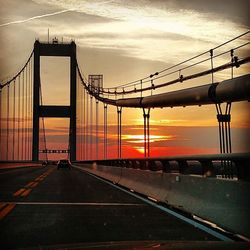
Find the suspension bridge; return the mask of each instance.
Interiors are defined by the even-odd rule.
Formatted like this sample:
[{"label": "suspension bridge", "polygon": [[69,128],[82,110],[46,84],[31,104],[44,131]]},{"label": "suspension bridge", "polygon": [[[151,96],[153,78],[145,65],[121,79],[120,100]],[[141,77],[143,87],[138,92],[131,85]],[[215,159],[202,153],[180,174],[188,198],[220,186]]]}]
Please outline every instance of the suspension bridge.
[{"label": "suspension bridge", "polygon": [[[75,42],[43,42],[36,40],[30,56],[18,73],[0,85],[0,129],[1,193],[0,216],[3,232],[1,239],[8,247],[30,246],[29,238],[18,236],[25,223],[25,213],[31,214],[31,218],[24,230],[30,238],[35,236],[27,230],[33,230],[37,233],[34,244],[40,245],[76,243],[80,242],[169,240],[208,241],[215,250],[221,245],[214,239],[228,241],[249,241],[250,233],[248,223],[250,202],[248,196],[250,175],[249,168],[250,153],[232,153],[231,125],[231,108],[234,102],[250,101],[250,74],[235,74],[242,67],[247,68],[250,60],[249,51],[249,31],[243,34],[189,59],[168,68],[152,73],[141,79],[107,88],[103,84],[103,75],[97,74],[86,77],[82,72],[77,56],[77,48]],[[160,157],[151,157],[150,122],[150,113],[151,109],[195,106],[213,105],[218,123],[219,153],[214,155],[203,155]],[[41,57],[70,57],[70,98],[69,105],[44,105],[43,101],[40,62]],[[127,108],[140,109],[143,119],[144,143],[144,158],[123,158],[122,121],[123,110]],[[47,148],[44,118],[69,118],[68,141],[67,148]],[[108,159],[109,148],[108,134],[109,124],[109,110],[112,106],[116,108],[117,120],[117,159]],[[40,166],[41,161],[48,160],[48,154],[61,154],[67,154],[74,167],[71,172],[55,171],[55,166],[49,165],[45,168]],[[36,213],[43,217],[42,227],[48,227],[54,232],[59,232],[59,236],[53,233],[49,236],[33,225],[37,222]],[[152,228],[148,225],[147,219],[140,216],[146,213],[152,221]],[[187,86],[198,79],[203,83],[192,87]],[[227,77],[217,82],[215,75],[221,74]],[[11,226],[15,219],[19,221],[14,231]],[[178,85],[179,89],[170,92],[169,87]],[[116,218],[106,217],[109,212],[114,212]],[[62,224],[64,228],[71,227],[68,232],[60,229]],[[193,243],[191,248],[199,248],[203,243],[197,245]],[[129,211],[123,219],[119,219],[125,211]],[[68,213],[61,212],[63,207],[69,209]],[[135,228],[130,232],[127,222]],[[18,243],[11,242],[11,237],[15,237]],[[55,218],[58,212],[60,218],[59,223]],[[63,216],[67,218],[64,223],[60,224]],[[163,221],[152,219],[151,214]],[[243,249],[249,245],[237,245]],[[118,228],[124,231],[124,235],[120,234]],[[86,228],[82,228],[81,223],[86,224]],[[170,233],[165,235],[167,227]],[[103,124],[99,123],[103,116]],[[79,232],[84,231],[84,236]]]}]

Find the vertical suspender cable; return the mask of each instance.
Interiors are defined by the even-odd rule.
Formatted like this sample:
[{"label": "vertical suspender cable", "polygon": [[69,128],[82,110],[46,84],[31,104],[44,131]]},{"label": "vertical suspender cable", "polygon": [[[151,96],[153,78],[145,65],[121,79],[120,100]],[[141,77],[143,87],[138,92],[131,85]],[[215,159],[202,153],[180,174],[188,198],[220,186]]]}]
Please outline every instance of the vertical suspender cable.
[{"label": "vertical suspender cable", "polygon": [[84,147],[83,142],[83,87],[80,82],[81,99],[81,119],[80,123],[81,131],[81,160],[83,160],[83,145]]},{"label": "vertical suspender cable", "polygon": [[[225,141],[226,147],[226,153],[231,153],[231,141],[230,126],[231,114],[230,116],[231,107],[231,103],[227,103],[226,105],[225,116],[224,114],[225,119],[224,124],[225,122],[225,137],[226,143]],[[226,165],[228,169],[228,176],[229,178],[233,178],[234,176],[234,172],[232,166],[232,162],[230,161],[226,161]]]},{"label": "vertical suspender cable", "polygon": [[[225,152],[228,153],[229,153],[228,137],[228,133],[227,122],[223,122],[225,123],[225,139],[226,137],[225,144]],[[228,107],[228,102],[226,105],[226,109],[225,113],[227,116],[229,105]]]},{"label": "vertical suspender cable", "polygon": [[0,85],[0,159],[2,159],[2,152],[3,154],[2,149],[2,89]]},{"label": "vertical suspender cable", "polygon": [[[230,52],[231,59],[231,63],[235,62],[234,61],[234,51],[233,48]],[[233,72],[234,74],[233,69],[233,65],[232,63],[231,70],[231,79],[233,79]]]},{"label": "vertical suspender cable", "polygon": [[108,123],[107,114],[107,104],[104,103],[104,159],[107,159],[107,141],[108,143],[107,136],[107,121]]},{"label": "vertical suspender cable", "polygon": [[[82,108],[83,103],[82,98],[83,98],[82,87],[81,82],[79,83],[80,99],[80,160],[84,159],[83,158],[83,132],[82,122],[83,118],[82,116],[83,112],[83,106]],[[79,80],[80,82],[80,79]]]},{"label": "vertical suspender cable", "polygon": [[142,91],[143,93],[142,88],[142,80],[140,80],[141,92],[141,99],[142,97]]},{"label": "vertical suspender cable", "polygon": [[79,146],[78,153],[79,151],[78,156],[78,160],[82,159],[81,158],[81,126],[80,128],[81,124],[81,101],[80,94],[81,96],[80,89],[79,78],[77,74],[77,90],[78,102],[78,106],[77,110],[78,114],[78,136],[77,134],[78,140],[78,148]]},{"label": "vertical suspender cable", "polygon": [[122,107],[120,110],[120,123],[119,121],[120,125],[120,146],[119,144],[120,150],[120,158],[122,158]]},{"label": "vertical suspender cable", "polygon": [[119,120],[120,122],[119,115],[119,109],[117,106],[117,124],[118,128],[117,141],[117,146],[118,146],[117,150],[118,154],[117,152],[118,158],[119,160],[120,157],[120,140],[119,142],[120,138],[120,129]]},{"label": "vertical suspender cable", "polygon": [[103,129],[103,137],[104,135],[103,142],[103,157],[105,160],[105,127],[106,123],[105,118],[105,103],[103,103],[104,105],[104,114],[103,112],[104,116],[103,122],[104,120]]},{"label": "vertical suspender cable", "polygon": [[79,86],[78,77],[76,77],[76,159],[79,160],[79,145],[80,147],[79,142],[79,93],[78,89],[79,91]]},{"label": "vertical suspender cable", "polygon": [[146,110],[143,108],[144,127],[144,157],[149,157],[150,155],[150,134],[149,127],[150,111],[150,107],[146,113]]},{"label": "vertical suspender cable", "polygon": [[22,94],[23,102],[23,160],[25,160],[26,150],[26,137],[25,139],[26,135],[26,119],[25,115],[27,114],[25,114],[26,108],[26,97],[25,93],[27,77],[26,73],[26,69],[25,67],[23,74],[24,74],[23,91],[23,96]]},{"label": "vertical suspender cable", "polygon": [[12,160],[16,159],[15,158],[15,133],[16,135],[15,131],[16,127],[15,129],[15,125],[16,119],[15,118],[16,112],[15,114],[16,98],[16,80],[14,80],[13,87],[13,129],[12,127],[13,131],[13,140],[12,145],[13,143],[12,156]]},{"label": "vertical suspender cable", "polygon": [[22,140],[21,138],[21,159],[24,160],[24,79],[25,75],[23,71],[22,73],[23,74],[22,83],[22,108],[21,112],[22,110],[21,122],[22,126],[21,131],[22,131],[21,136]]},{"label": "vertical suspender cable", "polygon": [[[230,121],[228,123],[228,139],[229,143],[228,141],[229,145],[229,153],[232,153],[231,136],[231,134]],[[230,116],[231,108],[231,102],[229,105],[228,113]]]},{"label": "vertical suspender cable", "polygon": [[30,87],[31,75],[30,76],[31,67],[30,69],[31,61],[29,61],[28,68],[28,93],[27,91],[28,99],[28,106],[27,104],[28,108],[27,112],[28,114],[28,124],[27,128],[28,144],[28,150],[27,154],[28,152],[28,158],[27,158],[29,161],[30,157],[30,97],[31,99],[30,94]]},{"label": "vertical suspender cable", "polygon": [[147,135],[148,149],[148,155],[146,156],[150,157],[150,123],[149,125],[150,119],[150,109],[148,109],[147,125]]},{"label": "vertical suspender cable", "polygon": [[78,136],[77,134],[78,140],[78,146],[79,144],[78,148],[79,146],[78,153],[79,151],[78,156],[78,160],[82,159],[81,158],[81,126],[80,128],[81,121],[80,123],[81,117],[81,113],[80,111],[81,107],[80,100],[81,102],[80,97],[80,90],[79,79],[77,75],[77,88],[78,104]]},{"label": "vertical suspender cable", "polygon": [[25,160],[27,160],[27,155],[28,151],[27,146],[28,145],[27,138],[28,140],[27,133],[27,118],[28,120],[27,111],[27,94],[28,78],[28,74],[27,67],[26,65],[25,72],[26,76],[25,85]]},{"label": "vertical suspender cable", "polygon": [[84,86],[83,89],[83,124],[82,122],[83,130],[83,159],[86,160],[86,110],[85,112],[86,105],[86,92]]},{"label": "vertical suspender cable", "polygon": [[105,130],[106,135],[106,139],[105,144],[106,142],[106,152],[105,157],[107,160],[108,156],[108,107],[106,104],[106,132]]},{"label": "vertical suspender cable", "polygon": [[222,150],[222,135],[221,126],[221,122],[219,118],[220,113],[221,115],[221,110],[219,104],[216,103],[217,117],[219,125],[219,135],[220,149],[220,153],[224,152]]},{"label": "vertical suspender cable", "polygon": [[106,123],[107,125],[106,116],[106,112],[107,106],[104,102],[104,159],[106,159]]},{"label": "vertical suspender cable", "polygon": [[[222,152],[225,153],[225,135],[224,130],[225,132],[224,125],[224,121],[222,121],[221,124],[222,138]],[[220,108],[220,113],[222,114],[221,106],[219,106]]]},{"label": "vertical suspender cable", "polygon": [[19,161],[20,159],[20,93],[21,95],[20,91],[21,85],[20,74],[18,77],[18,108],[17,123],[17,157]]},{"label": "vertical suspender cable", "polygon": [[70,137],[71,133],[71,131],[69,128],[68,133],[68,150],[67,159],[70,159],[70,155],[71,145],[71,135]]},{"label": "vertical suspender cable", "polygon": [[123,157],[120,155],[122,155],[121,150],[121,133],[122,135],[121,128],[122,128],[121,125],[121,118],[122,112],[121,114],[122,110],[121,108],[120,113],[119,120],[119,124],[120,130],[119,128],[120,132],[119,138],[120,137],[119,139],[120,143],[119,147],[120,149],[120,153],[119,158]]},{"label": "vertical suspender cable", "polygon": [[103,126],[104,134],[104,144],[103,142],[104,152],[103,150],[104,154],[104,159],[106,159],[106,108],[107,106],[104,102],[104,128]]},{"label": "vertical suspender cable", "polygon": [[147,155],[147,139],[146,124],[146,117],[145,110],[143,107],[143,113],[144,127],[144,157],[148,156]]},{"label": "vertical suspender cable", "polygon": [[90,99],[90,159],[93,159],[92,155],[93,151],[93,144],[92,146],[93,140],[93,97],[91,94]]},{"label": "vertical suspender cable", "polygon": [[29,90],[30,74],[30,66],[29,68],[30,63],[29,61],[26,67],[27,69],[27,77],[26,82],[27,80],[26,95],[26,101],[27,99],[26,108],[26,120],[27,118],[26,125],[26,135],[27,139],[26,137],[27,142],[26,149],[27,147],[26,152],[27,150],[26,155],[26,160],[29,160]]},{"label": "vertical suspender cable", "polygon": [[211,49],[210,52],[210,59],[212,72],[211,73],[211,80],[213,84],[214,82],[214,78],[213,65],[213,49]]},{"label": "vertical suspender cable", "polygon": [[79,149],[79,154],[78,159],[81,160],[81,148],[82,150],[81,145],[82,147],[81,142],[81,88],[79,78],[79,76],[77,76],[78,87],[77,92],[78,90],[77,96],[78,94],[78,107],[79,105],[78,110],[78,128],[79,126],[78,130],[79,134],[78,133]]},{"label": "vertical suspender cable", "polygon": [[27,128],[27,138],[28,136],[27,140],[28,144],[27,146],[28,150],[27,155],[28,155],[27,160],[31,159],[30,158],[30,131],[29,126],[30,128],[30,79],[31,81],[30,76],[30,66],[31,62],[30,60],[27,66],[28,68],[28,87],[27,94],[28,98],[27,103],[27,120],[28,118],[27,123],[28,123]]},{"label": "vertical suspender cable", "polygon": [[81,128],[81,91],[80,86],[79,77],[77,74],[77,83],[78,87],[77,92],[79,96],[78,105],[79,106],[78,110],[78,114],[79,120],[78,118],[79,133],[78,137],[79,139],[78,138],[79,142],[79,155],[78,159],[81,160],[82,156],[82,150],[81,135],[81,131],[82,133]]},{"label": "vertical suspender cable", "polygon": [[98,111],[98,100],[96,100],[96,158],[98,161],[98,135],[99,137],[98,128],[99,124],[97,123],[99,123],[98,118],[98,114],[99,116]]},{"label": "vertical suspender cable", "polygon": [[89,121],[88,117],[89,118],[88,112],[89,106],[89,102],[88,104],[89,100],[89,95],[87,91],[86,93],[86,97],[87,95],[86,102],[86,159],[89,159],[88,149],[89,147],[88,142],[89,144],[89,136],[88,132],[89,134],[88,119]]},{"label": "vertical suspender cable", "polygon": [[12,113],[11,103],[12,97],[12,85],[10,85],[14,82],[10,82],[12,83],[8,84],[8,88],[7,88],[9,93],[8,94],[8,105],[7,109],[8,125],[8,135],[7,139],[8,151],[8,160],[11,160],[12,158],[12,129],[11,129],[13,124]]},{"label": "vertical suspender cable", "polygon": [[6,150],[6,160],[10,159],[9,158],[8,155],[9,157],[9,118],[10,120],[9,113],[9,100],[10,102],[9,94],[10,96],[9,89],[9,83],[7,86],[7,135]]},{"label": "vertical suspender cable", "polygon": [[86,121],[85,116],[85,89],[83,85],[82,84],[83,98],[83,119],[82,123],[83,129],[83,139],[82,137],[83,145],[83,160],[85,160],[85,147],[86,149],[85,140],[85,119]]},{"label": "vertical suspender cable", "polygon": [[118,158],[121,158],[122,157],[122,153],[121,146],[122,145],[121,140],[121,119],[122,111],[122,107],[117,107],[117,114],[118,122],[117,120],[118,124],[117,123],[118,127]]},{"label": "vertical suspender cable", "polygon": [[27,76],[26,83],[26,142],[27,140],[26,145],[26,160],[30,159],[29,158],[29,135],[28,137],[29,129],[28,131],[29,123],[29,115],[28,111],[29,103],[29,74],[30,76],[29,71],[29,63],[26,67]]},{"label": "vertical suspender cable", "polygon": [[[32,114],[33,108],[33,104],[32,100],[33,100],[32,96],[33,90],[33,63],[31,60],[30,67],[30,159],[32,159],[32,125],[33,127],[32,119],[33,121],[32,117],[33,113]],[[31,59],[32,60],[33,56]]]},{"label": "vertical suspender cable", "polygon": [[1,145],[0,152],[0,156],[1,156],[0,158],[3,160],[5,156],[4,153],[4,148],[5,150],[4,144],[4,140],[5,134],[3,128],[5,127],[3,126],[4,120],[4,108],[3,110],[4,104],[3,105],[4,101],[4,92],[3,88],[0,88],[0,147]]}]

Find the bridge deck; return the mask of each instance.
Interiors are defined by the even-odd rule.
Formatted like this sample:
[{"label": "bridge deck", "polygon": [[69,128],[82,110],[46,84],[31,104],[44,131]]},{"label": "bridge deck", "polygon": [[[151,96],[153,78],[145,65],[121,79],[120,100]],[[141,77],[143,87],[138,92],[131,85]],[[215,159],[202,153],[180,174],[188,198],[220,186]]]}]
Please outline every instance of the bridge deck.
[{"label": "bridge deck", "polygon": [[70,170],[64,169],[57,170],[55,166],[43,167],[21,169],[11,169],[0,173],[0,242],[4,249],[25,247],[98,242],[123,241],[157,241],[161,240],[182,241],[210,241],[216,241],[214,237],[158,209],[147,204],[142,201],[95,178],[75,169]]}]

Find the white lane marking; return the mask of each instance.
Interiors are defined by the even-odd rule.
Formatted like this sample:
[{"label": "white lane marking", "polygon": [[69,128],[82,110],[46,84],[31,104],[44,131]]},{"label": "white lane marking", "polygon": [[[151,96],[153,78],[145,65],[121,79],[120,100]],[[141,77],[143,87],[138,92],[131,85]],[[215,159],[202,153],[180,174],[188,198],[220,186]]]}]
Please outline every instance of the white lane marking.
[{"label": "white lane marking", "polygon": [[146,206],[145,204],[129,203],[97,203],[91,202],[87,203],[75,202],[12,202],[4,201],[4,203],[9,204],[26,205],[67,205],[84,206]]}]

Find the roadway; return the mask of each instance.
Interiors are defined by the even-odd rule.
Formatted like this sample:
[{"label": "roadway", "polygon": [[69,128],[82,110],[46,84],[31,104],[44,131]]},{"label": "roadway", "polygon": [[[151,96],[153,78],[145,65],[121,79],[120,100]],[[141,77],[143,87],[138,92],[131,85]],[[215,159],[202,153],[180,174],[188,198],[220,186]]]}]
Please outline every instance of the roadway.
[{"label": "roadway", "polygon": [[[159,209],[88,174],[76,169],[69,170],[65,169],[57,170],[55,166],[13,169],[0,171],[0,235],[1,249],[24,248],[41,249],[45,246],[61,246],[66,246],[70,249],[97,242],[114,242],[107,244],[114,246],[115,242],[131,243],[137,242],[162,242],[176,242],[175,247],[180,243],[181,248],[170,248],[174,249],[182,249],[184,242],[191,242],[184,248],[200,249],[201,246],[214,246],[214,249],[220,249],[224,243],[207,233]],[[234,249],[235,246],[228,245],[226,249]],[[244,249],[245,245],[236,245],[240,249]],[[126,248],[119,247],[119,249],[133,249],[128,247]],[[118,249],[117,245],[111,249]]]}]

